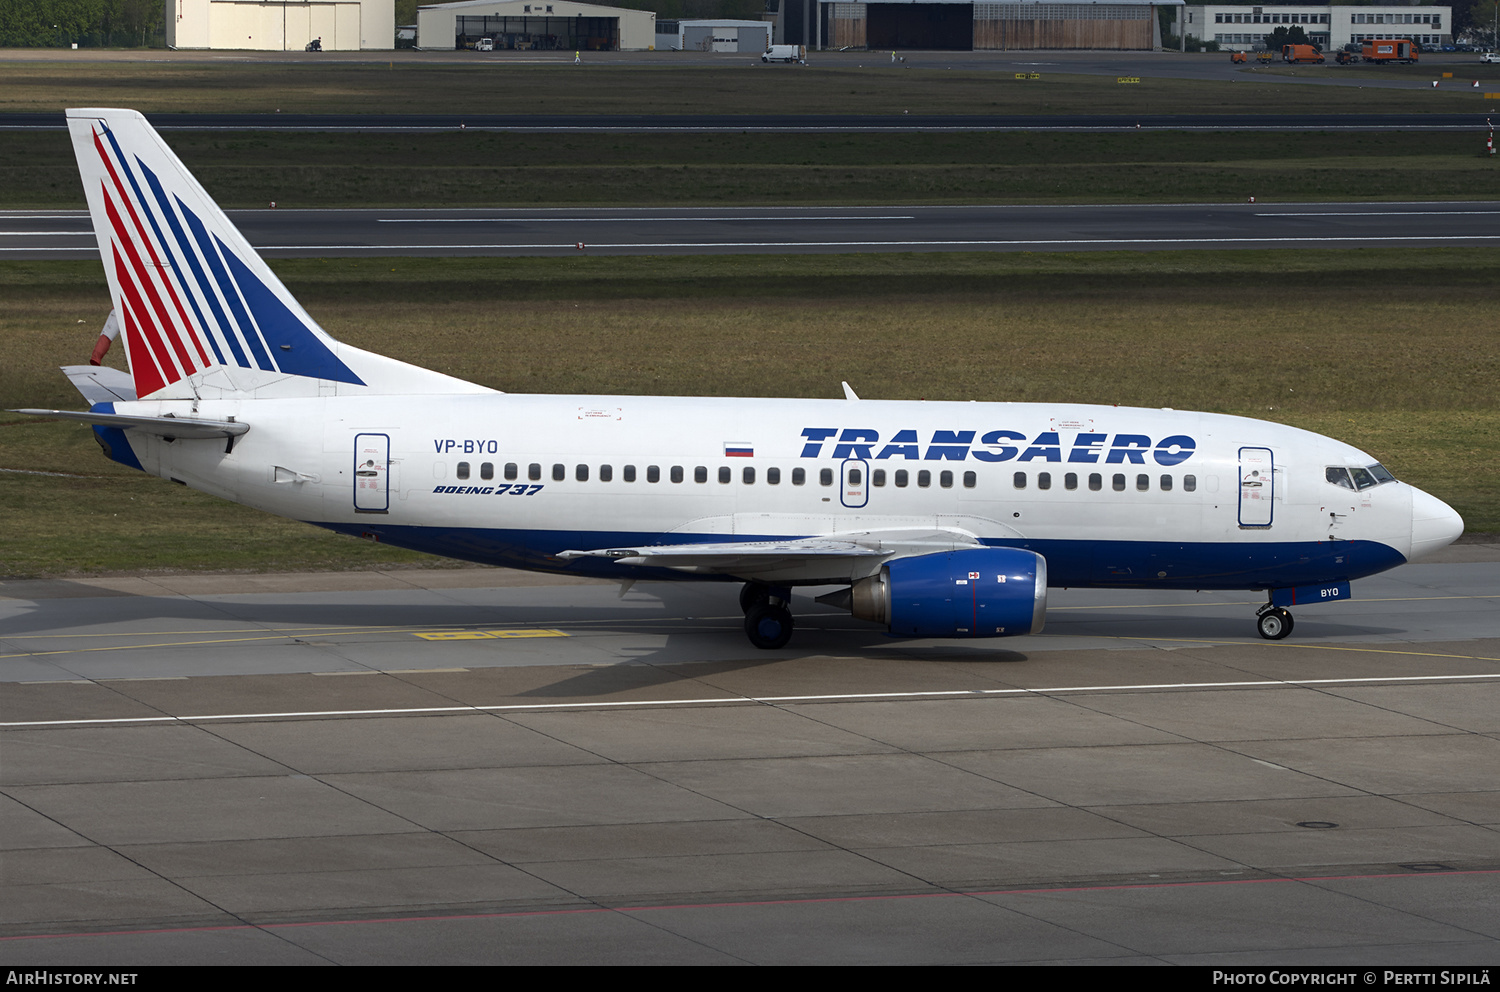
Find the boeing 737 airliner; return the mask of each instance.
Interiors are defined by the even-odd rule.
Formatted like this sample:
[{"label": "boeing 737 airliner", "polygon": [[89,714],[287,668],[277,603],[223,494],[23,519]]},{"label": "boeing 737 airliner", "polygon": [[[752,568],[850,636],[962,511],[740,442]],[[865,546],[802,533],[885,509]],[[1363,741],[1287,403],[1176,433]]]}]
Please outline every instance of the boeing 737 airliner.
[{"label": "boeing 737 airliner", "polygon": [[1228,415],[1062,404],[861,401],[847,385],[840,400],[505,394],[360,350],[334,340],[301,307],[141,115],[128,110],[82,109],[67,115],[130,371],[80,366],[64,369],[92,407],[87,412],[23,411],[91,424],[109,458],[220,497],[353,535],[479,563],[618,579],[700,579],[741,581],[746,634],[758,648],[781,648],[792,634],[791,587],[839,586],[822,600],[902,636],[972,638],[1041,631],[1049,586],[1267,591],[1255,625],[1263,638],[1283,638],[1292,628],[1291,605],[1348,599],[1351,581],[1423,556],[1458,538],[1463,520],[1445,503],[1396,479],[1372,457],[1346,444],[1291,427]]}]

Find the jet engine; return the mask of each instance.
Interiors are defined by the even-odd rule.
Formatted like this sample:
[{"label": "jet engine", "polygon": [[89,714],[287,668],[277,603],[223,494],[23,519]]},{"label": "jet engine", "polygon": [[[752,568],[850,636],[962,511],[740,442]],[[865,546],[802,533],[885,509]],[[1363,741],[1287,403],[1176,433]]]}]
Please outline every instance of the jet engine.
[{"label": "jet engine", "polygon": [[1045,620],[1047,577],[1045,558],[1030,551],[1006,548],[985,548],[936,553],[890,560],[879,573],[857,581],[847,593],[835,594],[857,618],[887,625],[891,633],[899,636],[949,638],[1014,636],[1041,632]]}]

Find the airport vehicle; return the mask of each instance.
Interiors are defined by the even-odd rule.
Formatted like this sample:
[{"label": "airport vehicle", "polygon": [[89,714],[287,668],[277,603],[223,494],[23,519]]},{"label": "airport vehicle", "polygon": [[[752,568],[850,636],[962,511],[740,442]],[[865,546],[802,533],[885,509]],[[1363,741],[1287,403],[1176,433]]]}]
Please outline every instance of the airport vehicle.
[{"label": "airport vehicle", "polygon": [[1487,52],[1481,54],[1480,62],[1484,63],[1500,63],[1500,52]]},{"label": "airport vehicle", "polygon": [[1354,64],[1360,61],[1360,56],[1356,53],[1350,52],[1346,50],[1340,50],[1335,56],[1337,64],[1344,65]]},{"label": "airport vehicle", "polygon": [[1273,53],[1269,51],[1262,51],[1257,53],[1256,57],[1258,62],[1262,64],[1270,64],[1274,59]]},{"label": "airport vehicle", "polygon": [[1247,59],[1246,53],[1242,52],[1233,52],[1230,57],[1231,63],[1238,64],[1246,63]]},{"label": "airport vehicle", "polygon": [[1363,42],[1362,57],[1365,62],[1410,64],[1419,61],[1418,51],[1410,40],[1385,39]]},{"label": "airport vehicle", "polygon": [[1321,64],[1325,62],[1325,58],[1322,52],[1314,46],[1298,44],[1290,44],[1282,46],[1282,61],[1295,64],[1312,63]]},{"label": "airport vehicle", "polygon": [[969,638],[1032,633],[1043,626],[1048,586],[1267,591],[1255,624],[1262,638],[1283,638],[1292,629],[1291,605],[1348,599],[1351,581],[1420,557],[1455,540],[1463,520],[1441,500],[1394,479],[1374,458],[1342,442],[1282,425],[1227,415],[1069,404],[862,401],[846,383],[842,400],[506,394],[351,347],[330,337],[296,301],[142,116],[130,110],[68,110],[67,117],[130,371],[84,365],[64,369],[91,405],[87,412],[23,410],[91,425],[108,458],[195,489],[348,534],[474,562],[619,579],[741,581],[746,634],[758,648],[781,648],[792,634],[791,589],[797,586],[837,586],[819,599],[904,636]]},{"label": "airport vehicle", "polygon": [[483,37],[478,39],[474,46],[474,50],[478,52],[493,52],[495,48],[494,39],[490,37]]},{"label": "airport vehicle", "polygon": [[802,57],[802,48],[797,45],[771,45],[761,56],[761,62],[780,61],[790,63],[801,61]]}]

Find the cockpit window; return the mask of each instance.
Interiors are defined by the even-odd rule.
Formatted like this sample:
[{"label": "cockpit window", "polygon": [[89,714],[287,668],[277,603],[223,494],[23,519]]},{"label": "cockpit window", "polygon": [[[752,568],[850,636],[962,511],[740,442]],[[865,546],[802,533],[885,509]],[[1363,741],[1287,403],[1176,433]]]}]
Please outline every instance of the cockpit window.
[{"label": "cockpit window", "polygon": [[1348,489],[1362,491],[1384,483],[1397,481],[1391,472],[1377,463],[1367,467],[1328,466],[1325,470],[1325,477],[1329,483]]}]

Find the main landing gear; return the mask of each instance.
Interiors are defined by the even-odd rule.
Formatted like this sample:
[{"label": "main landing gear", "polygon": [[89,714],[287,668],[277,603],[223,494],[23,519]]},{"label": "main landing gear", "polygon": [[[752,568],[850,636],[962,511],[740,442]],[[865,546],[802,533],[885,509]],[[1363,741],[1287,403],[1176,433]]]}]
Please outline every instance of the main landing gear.
[{"label": "main landing gear", "polygon": [[1261,637],[1270,640],[1283,639],[1291,633],[1294,623],[1291,613],[1285,609],[1267,602],[1257,613],[1256,627]]},{"label": "main landing gear", "polygon": [[790,598],[790,589],[786,587],[774,587],[754,582],[745,584],[740,593],[740,606],[745,615],[744,628],[749,641],[758,648],[771,650],[783,648],[789,642],[794,624],[792,616],[787,608]]}]

